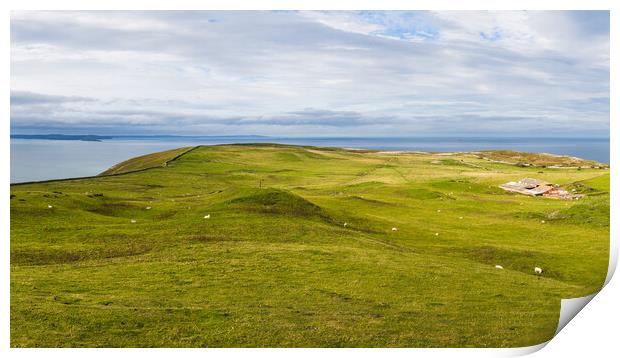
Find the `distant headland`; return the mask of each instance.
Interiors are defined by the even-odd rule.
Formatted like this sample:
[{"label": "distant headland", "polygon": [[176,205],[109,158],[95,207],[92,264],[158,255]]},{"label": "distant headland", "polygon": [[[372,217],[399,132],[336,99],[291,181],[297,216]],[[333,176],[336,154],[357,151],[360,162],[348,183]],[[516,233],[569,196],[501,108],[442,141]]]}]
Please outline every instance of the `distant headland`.
[{"label": "distant headland", "polygon": [[33,139],[56,140],[65,140],[84,141],[99,142],[108,139],[114,138],[110,136],[90,135],[76,135],[54,134],[32,135],[17,134],[13,135],[9,136],[13,139]]},{"label": "distant headland", "polygon": [[169,135],[109,135],[105,136],[99,135],[81,135],[59,134],[11,134],[10,139],[48,140],[79,141],[100,142],[104,140],[117,139],[135,140],[142,139],[178,139],[227,138],[254,139],[267,138],[269,137],[258,135],[237,135],[197,136]]}]

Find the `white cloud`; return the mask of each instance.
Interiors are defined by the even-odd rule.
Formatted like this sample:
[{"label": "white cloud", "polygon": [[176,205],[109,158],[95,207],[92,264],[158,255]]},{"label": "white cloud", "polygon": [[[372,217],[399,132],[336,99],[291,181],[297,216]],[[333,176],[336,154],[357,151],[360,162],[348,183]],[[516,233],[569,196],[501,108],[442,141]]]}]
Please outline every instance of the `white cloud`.
[{"label": "white cloud", "polygon": [[363,34],[370,34],[382,29],[383,27],[377,24],[370,23],[364,19],[359,17],[354,13],[338,11],[331,12],[321,11],[302,11],[299,13],[303,16],[313,20],[328,27],[347,32]]},{"label": "white cloud", "polygon": [[327,135],[331,129],[351,123],[348,133],[362,135],[418,131],[441,133],[445,131],[523,131],[523,119],[534,120],[550,132],[569,130],[605,133],[609,126],[609,108],[604,99],[609,97],[609,31],[600,24],[606,13],[543,12],[147,12],[12,12],[11,90],[65,97],[89,97],[92,101],[12,104],[11,126],[16,130],[33,126],[104,126],[121,131],[133,126],[148,126],[162,131],[245,132],[259,130],[261,134],[302,134]]}]

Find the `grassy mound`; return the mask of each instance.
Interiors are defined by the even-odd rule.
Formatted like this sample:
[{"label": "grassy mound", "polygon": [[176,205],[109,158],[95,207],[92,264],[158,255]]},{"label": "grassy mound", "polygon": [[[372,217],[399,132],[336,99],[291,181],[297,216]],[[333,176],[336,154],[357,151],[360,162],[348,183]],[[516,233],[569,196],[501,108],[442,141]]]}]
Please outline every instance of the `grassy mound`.
[{"label": "grassy mound", "polygon": [[547,218],[554,221],[576,224],[585,224],[595,226],[608,227],[610,223],[607,219],[610,212],[610,206],[608,201],[604,200],[592,200],[587,202],[572,206],[567,209],[553,212],[546,216]]},{"label": "grassy mound", "polygon": [[446,195],[440,192],[436,191],[432,191],[427,189],[419,188],[416,188],[406,191],[407,196],[416,199],[424,200],[444,198]]},{"label": "grassy mound", "polygon": [[563,189],[576,194],[586,194],[590,196],[604,194],[606,194],[610,185],[610,175],[608,174],[602,176],[583,181],[571,183],[564,186],[563,185]]},{"label": "grassy mound", "polygon": [[285,190],[270,188],[256,191],[252,194],[234,199],[229,202],[230,206],[241,208],[244,210],[271,214],[297,216],[300,217],[320,217],[325,219],[329,218],[322,208],[299,196]]}]

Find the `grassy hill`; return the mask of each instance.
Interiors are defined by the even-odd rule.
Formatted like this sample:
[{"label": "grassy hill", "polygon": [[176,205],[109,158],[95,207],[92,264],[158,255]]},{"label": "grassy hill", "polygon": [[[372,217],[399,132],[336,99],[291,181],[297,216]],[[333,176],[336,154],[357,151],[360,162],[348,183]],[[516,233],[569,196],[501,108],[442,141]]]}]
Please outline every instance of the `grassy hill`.
[{"label": "grassy hill", "polygon": [[[598,290],[606,278],[609,249],[609,174],[607,169],[562,169],[518,166],[488,160],[477,154],[394,153],[262,144],[197,147],[141,157],[115,167],[108,174],[150,168],[121,175],[11,186],[11,347],[104,346],[127,347],[163,346],[172,347],[288,346],[355,347],[506,347],[534,345],[550,339],[556,329],[561,298],[583,296]],[[533,177],[575,188],[588,195],[577,202],[518,195],[500,190],[496,185],[525,177]],[[544,268],[542,276],[534,273],[535,265]]]},{"label": "grassy hill", "polygon": [[480,158],[492,161],[501,162],[507,164],[513,164],[521,166],[555,167],[592,168],[608,168],[608,165],[600,163],[590,160],[586,160],[570,156],[562,156],[545,153],[538,153],[518,152],[506,150],[497,150],[493,151],[486,151],[476,152]]},{"label": "grassy hill", "polygon": [[184,154],[188,151],[194,149],[191,147],[189,148],[181,148],[165,151],[154,153],[133,158],[117,164],[103,172],[99,175],[109,175],[126,173],[131,172],[148,169],[156,167],[166,166],[168,162],[172,161]]}]

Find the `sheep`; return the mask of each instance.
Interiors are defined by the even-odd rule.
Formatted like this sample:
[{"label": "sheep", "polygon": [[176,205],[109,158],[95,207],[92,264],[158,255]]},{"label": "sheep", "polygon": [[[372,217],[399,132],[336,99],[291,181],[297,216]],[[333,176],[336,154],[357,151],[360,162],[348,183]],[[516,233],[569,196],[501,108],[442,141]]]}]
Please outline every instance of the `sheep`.
[{"label": "sheep", "polygon": [[439,236],[439,233],[437,232],[436,231],[435,236]]},{"label": "sheep", "polygon": [[503,266],[499,265],[495,265],[495,268],[498,269],[503,269]]},{"label": "sheep", "polygon": [[204,216],[204,219],[210,219],[210,214],[208,214]]},{"label": "sheep", "polygon": [[442,211],[439,209],[438,208],[437,213],[440,213]]},{"label": "sheep", "polygon": [[52,209],[54,207],[51,205],[47,205],[48,209]]},{"label": "sheep", "polygon": [[545,220],[541,220],[541,223],[544,224],[545,222]]},{"label": "sheep", "polygon": [[392,230],[393,231],[397,231],[398,229],[396,227],[392,227],[391,231]]},{"label": "sheep", "polygon": [[131,219],[131,223],[136,223],[137,221],[135,219]]},{"label": "sheep", "polygon": [[540,275],[541,274],[543,273],[543,269],[539,267],[535,267],[534,270],[535,273]]},{"label": "sheep", "polygon": [[461,217],[460,215],[459,219],[463,219],[462,215]]},{"label": "sheep", "polygon": [[348,227],[346,226],[348,225],[346,221],[343,225],[344,227]]},{"label": "sheep", "polygon": [[151,208],[151,206],[148,206],[147,205],[146,210],[150,210]]}]

